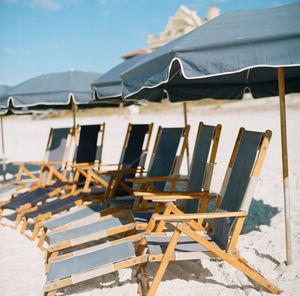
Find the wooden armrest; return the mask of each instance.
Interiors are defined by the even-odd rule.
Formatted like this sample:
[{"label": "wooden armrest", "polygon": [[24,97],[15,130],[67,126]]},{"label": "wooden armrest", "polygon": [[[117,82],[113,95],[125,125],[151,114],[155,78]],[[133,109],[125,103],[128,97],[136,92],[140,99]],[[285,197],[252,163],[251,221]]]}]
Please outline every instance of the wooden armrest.
[{"label": "wooden armrest", "polygon": [[50,162],[44,162],[40,165],[43,166],[51,166],[55,165],[64,164],[68,165],[72,163],[71,162],[65,161],[52,161]]},{"label": "wooden armrest", "polygon": [[149,200],[155,202],[155,201],[160,202],[167,202],[177,200],[189,200],[200,199],[204,197],[211,199],[220,198],[221,196],[217,194],[211,194],[207,192],[161,192],[157,193],[147,192],[134,192],[134,196],[141,197],[145,200]]},{"label": "wooden armrest", "polygon": [[78,168],[87,169],[99,167],[101,166],[101,164],[89,163],[77,163],[75,164],[71,164],[71,167]]},{"label": "wooden armrest", "polygon": [[12,162],[13,164],[18,165],[23,165],[30,164],[40,166],[49,166],[58,164],[62,164],[66,162],[65,161],[59,162],[61,161],[53,161],[49,162],[45,161],[25,161],[23,162],[19,161],[17,162]]},{"label": "wooden armrest", "polygon": [[155,197],[159,197],[176,196],[207,196],[205,195],[212,196],[217,196],[217,194],[210,194],[209,192],[205,191],[197,192],[199,191],[173,191],[155,192],[148,192],[138,191],[134,191],[133,195],[134,194],[136,196],[143,196],[148,198]]},{"label": "wooden armrest", "polygon": [[158,182],[173,182],[181,180],[184,181],[188,179],[179,179],[179,177],[175,176],[160,176],[158,177],[143,177],[129,178],[125,180],[128,182],[137,183],[141,183]]},{"label": "wooden armrest", "polygon": [[236,212],[224,212],[204,213],[191,214],[171,215],[165,215],[153,214],[152,217],[155,221],[168,221],[170,222],[190,220],[201,219],[212,219],[228,217],[246,217],[247,213],[243,211],[240,211]]},{"label": "wooden armrest", "polygon": [[126,174],[135,173],[140,171],[140,169],[136,169],[132,168],[134,169],[127,169],[111,170],[97,172],[97,174],[114,175],[112,176]]}]

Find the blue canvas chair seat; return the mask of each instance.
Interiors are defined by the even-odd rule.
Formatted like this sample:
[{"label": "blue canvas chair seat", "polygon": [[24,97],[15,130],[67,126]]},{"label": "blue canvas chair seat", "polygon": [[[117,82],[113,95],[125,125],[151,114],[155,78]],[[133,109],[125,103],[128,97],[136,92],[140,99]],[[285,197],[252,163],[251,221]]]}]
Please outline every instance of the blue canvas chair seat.
[{"label": "blue canvas chair seat", "polygon": [[65,213],[56,218],[43,221],[42,226],[50,230],[53,230],[62,226],[69,224],[73,221],[81,220],[85,218],[93,215],[97,215],[98,218],[99,216],[99,212],[107,208],[106,207],[106,206],[98,204],[94,204],[83,208],[81,208],[72,212]]},{"label": "blue canvas chair seat", "polygon": [[24,217],[32,219],[34,219],[40,215],[50,212],[51,212],[53,216],[54,214],[58,213],[66,208],[71,208],[69,207],[75,206],[77,201],[81,200],[81,197],[77,195],[78,196],[71,196],[67,198],[63,199],[57,199],[51,202],[47,203],[44,204],[34,211],[25,213]]},{"label": "blue canvas chair seat", "polygon": [[[179,239],[175,248],[174,251],[176,255],[176,261],[182,260],[186,260],[185,254],[190,253],[194,253],[192,258],[197,259],[201,258],[202,252],[210,252],[206,248],[196,242],[188,236],[182,235]],[[145,235],[147,242],[148,251],[150,255],[157,255],[165,253],[171,239],[171,234],[160,235],[162,236],[154,235]],[[201,232],[202,236],[209,241],[212,242],[211,238],[207,235],[206,235]]]},{"label": "blue canvas chair seat", "polygon": [[8,203],[3,205],[2,207],[3,209],[7,209],[16,210],[27,204],[34,205],[45,200],[45,199],[49,197],[49,195],[48,194],[52,192],[54,188],[39,188],[31,192],[28,192],[24,193],[17,197],[13,199]]},{"label": "blue canvas chair seat", "polygon": [[73,260],[66,260],[52,263],[49,272],[47,276],[47,282],[51,284],[51,281],[62,279],[69,277],[73,277],[76,275],[86,271],[90,271],[102,267],[107,267],[105,274],[109,270],[113,271],[112,264],[135,256],[134,248],[130,242],[124,242],[124,243],[112,246],[102,248],[93,252],[73,257]]},{"label": "blue canvas chair seat", "polygon": [[118,218],[112,217],[106,217],[105,219],[77,227],[66,230],[65,231],[55,232],[48,235],[49,245],[53,246],[57,244],[60,244],[66,241],[73,241],[78,238],[86,236],[92,235],[97,239],[95,240],[105,237],[105,233],[107,229],[111,229],[122,226],[122,224]]}]

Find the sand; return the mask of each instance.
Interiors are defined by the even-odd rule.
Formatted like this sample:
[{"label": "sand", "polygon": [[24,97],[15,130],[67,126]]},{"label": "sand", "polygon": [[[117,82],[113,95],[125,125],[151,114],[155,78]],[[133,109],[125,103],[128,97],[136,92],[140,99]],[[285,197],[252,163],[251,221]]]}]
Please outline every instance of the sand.
[{"label": "sand", "polygon": [[[280,124],[277,98],[261,100],[247,100],[220,105],[198,106],[189,107],[188,121],[191,125],[190,146],[191,152],[199,120],[209,124],[221,123],[223,127],[217,158],[217,163],[212,182],[212,191],[219,192],[221,184],[238,129],[242,126],[248,129],[263,131],[270,128],[273,132],[271,143],[256,189],[249,216],[244,227],[244,234],[240,236],[238,247],[242,255],[256,268],[272,282],[284,290],[283,295],[299,295],[300,287],[300,168],[300,135],[298,129],[300,125],[300,96],[288,96],[287,102],[288,155],[289,159],[291,211],[292,216],[293,256],[294,264],[286,267],[285,258],[284,211],[281,164]],[[268,293],[254,289],[252,283],[242,274],[225,263],[204,261],[190,261],[170,264],[158,291],[158,295],[198,295],[202,293],[209,295],[268,295]],[[43,253],[36,246],[36,242],[31,242],[17,231],[7,227],[0,226],[0,295],[41,295],[45,281]],[[16,118],[5,118],[4,123],[5,129],[6,153],[9,160],[42,160],[49,128],[71,125],[71,118],[63,118],[32,120],[30,116],[20,116]],[[118,115],[95,117],[78,117],[78,123],[84,124],[102,122],[107,122],[103,158],[104,162],[117,162],[128,122],[138,123],[154,121],[156,129],[158,125],[169,126],[179,126],[183,124],[182,110],[180,106],[177,108],[154,113],[135,114],[127,117]],[[116,273],[103,276],[65,289],[62,294],[67,295],[137,295],[136,280],[131,268]],[[149,265],[148,272],[151,278],[155,272],[157,264]],[[182,163],[182,173],[186,173],[186,164]]]}]

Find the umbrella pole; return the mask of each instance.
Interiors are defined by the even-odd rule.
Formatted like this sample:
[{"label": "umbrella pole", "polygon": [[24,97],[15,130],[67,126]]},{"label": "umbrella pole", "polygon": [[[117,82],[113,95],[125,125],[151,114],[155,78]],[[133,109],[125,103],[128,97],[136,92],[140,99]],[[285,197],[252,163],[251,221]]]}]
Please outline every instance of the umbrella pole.
[{"label": "umbrella pole", "polygon": [[1,137],[2,153],[2,167],[3,177],[5,181],[6,179],[6,165],[5,154],[4,137],[3,120],[3,116],[0,116],[2,118],[0,119],[1,125]]},{"label": "umbrella pole", "polygon": [[72,109],[73,125],[73,133],[75,136],[76,126],[76,108],[77,110],[76,106],[77,107],[75,102],[72,100]]},{"label": "umbrella pole", "polygon": [[291,217],[290,208],[289,185],[288,162],[287,141],[286,118],[285,91],[284,68],[278,68],[278,86],[279,90],[280,110],[281,133],[282,155],[283,184],[284,194],[284,200],[285,222],[286,246],[286,253],[287,265],[292,264],[292,243],[291,236],[292,238],[291,227]]},{"label": "umbrella pole", "polygon": [[[189,143],[187,138],[186,154],[187,162],[187,168],[189,174],[190,168],[190,160],[189,147]],[[188,124],[187,119],[187,103],[185,102],[183,102],[183,108],[184,118],[184,122],[185,128]]]}]

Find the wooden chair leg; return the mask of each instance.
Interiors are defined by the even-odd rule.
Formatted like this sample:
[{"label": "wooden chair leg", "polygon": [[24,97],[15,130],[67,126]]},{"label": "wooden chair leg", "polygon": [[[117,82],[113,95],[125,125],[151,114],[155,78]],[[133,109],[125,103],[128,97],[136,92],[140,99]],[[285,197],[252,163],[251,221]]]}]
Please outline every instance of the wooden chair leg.
[{"label": "wooden chair leg", "polygon": [[145,268],[146,270],[146,263],[140,266],[137,276],[138,283],[139,293],[141,296],[145,296],[148,294],[149,288],[149,282],[147,274]]},{"label": "wooden chair leg", "polygon": [[23,224],[20,231],[21,235],[22,233],[23,235],[26,230],[28,223],[28,218],[25,217]]},{"label": "wooden chair leg", "polygon": [[46,229],[43,227],[40,237],[39,241],[37,246],[40,248],[42,248],[44,242],[46,237]]},{"label": "wooden chair leg", "polygon": [[40,229],[41,223],[42,222],[36,222],[34,226],[33,232],[31,238],[32,241],[36,239],[37,236]]},{"label": "wooden chair leg", "polygon": [[258,272],[249,266],[243,258],[239,256],[232,255],[228,253],[216,246],[212,244],[200,235],[199,235],[188,227],[185,223],[179,223],[177,226],[181,231],[196,241],[207,249],[212,252],[231,265],[243,273],[255,282],[262,286],[269,291],[274,294],[279,294],[282,292],[279,288],[272,284],[266,279]]},{"label": "wooden chair leg", "polygon": [[46,291],[45,296],[56,296],[56,292],[58,291],[54,290],[53,291],[47,292]]},{"label": "wooden chair leg", "polygon": [[154,296],[166,270],[172,256],[175,248],[179,239],[181,232],[180,230],[176,228],[169,243],[158,269],[148,292],[148,296]]},{"label": "wooden chair leg", "polygon": [[18,226],[21,221],[22,217],[22,213],[18,213],[17,217],[15,222],[14,229],[17,229]]},{"label": "wooden chair leg", "polygon": [[[158,224],[156,230],[158,232],[162,232],[165,226],[166,222],[167,221],[161,220]],[[168,203],[164,212],[163,215],[169,215],[171,212],[173,208],[173,204],[172,203]]]}]

